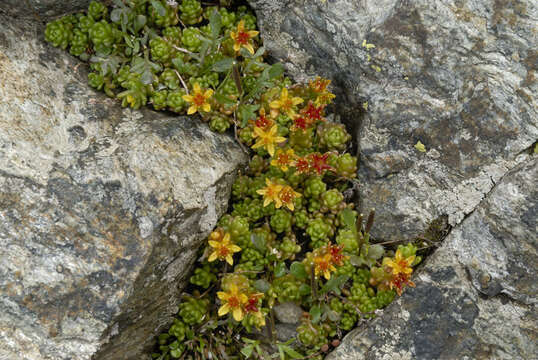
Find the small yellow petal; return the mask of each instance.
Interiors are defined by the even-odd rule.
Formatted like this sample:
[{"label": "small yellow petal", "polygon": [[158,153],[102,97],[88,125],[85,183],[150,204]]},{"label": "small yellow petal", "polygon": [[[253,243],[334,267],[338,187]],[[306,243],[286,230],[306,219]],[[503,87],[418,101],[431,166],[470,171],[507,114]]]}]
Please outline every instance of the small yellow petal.
[{"label": "small yellow petal", "polygon": [[189,102],[193,102],[194,98],[192,95],[183,95],[182,97],[185,101]]},{"label": "small yellow petal", "polygon": [[273,156],[275,151],[274,145],[271,143],[267,145],[267,150],[270,155]]},{"label": "small yellow petal", "polygon": [[240,50],[241,46],[240,44],[236,43],[234,43],[233,49],[235,50],[233,51],[237,51],[236,52]]},{"label": "small yellow petal", "polygon": [[242,45],[252,54],[254,54],[254,49],[251,43],[246,43],[248,44]]},{"label": "small yellow petal", "polygon": [[209,103],[205,103],[204,105],[203,103],[202,110],[205,112],[209,112],[211,109],[211,105]]},{"label": "small yellow petal", "polygon": [[259,31],[256,31],[252,30],[247,32],[250,38],[251,36],[251,38],[257,36],[259,33]]},{"label": "small yellow petal", "polygon": [[300,104],[304,102],[304,99],[298,97],[294,97],[292,100],[293,104],[296,105]]},{"label": "small yellow petal", "polygon": [[222,300],[227,300],[229,297],[227,293],[225,292],[219,291],[221,292],[217,292],[217,297]]},{"label": "small yellow petal", "polygon": [[231,265],[233,265],[233,259],[231,255],[232,254],[228,254],[226,257],[226,262]]},{"label": "small yellow petal", "polygon": [[238,252],[242,250],[241,249],[239,246],[235,245],[232,245],[229,247],[230,251],[234,252]]},{"label": "small yellow petal", "polygon": [[211,262],[217,259],[218,255],[216,251],[211,254],[210,255],[208,258],[208,262]]},{"label": "small yellow petal", "polygon": [[212,96],[213,94],[213,90],[211,89],[209,89],[205,91],[204,96],[206,99]]},{"label": "small yellow petal", "polygon": [[233,311],[233,316],[236,321],[241,321],[243,318],[243,312],[241,308],[235,308]]},{"label": "small yellow petal", "polygon": [[218,312],[218,316],[222,316],[227,314],[228,313],[230,309],[228,304],[225,304],[219,308]]},{"label": "small yellow petal", "polygon": [[193,86],[194,91],[195,93],[199,93],[201,91],[201,87],[200,87],[199,83],[195,83]]},{"label": "small yellow petal", "polygon": [[188,116],[189,115],[196,113],[198,109],[197,108],[197,107],[193,105],[191,106],[190,106],[187,112]]},{"label": "small yellow petal", "polygon": [[270,198],[265,198],[264,200],[263,207],[265,207],[269,205],[272,201]]},{"label": "small yellow petal", "polygon": [[280,101],[276,100],[272,101],[269,105],[272,109],[279,109],[281,105],[280,106]]},{"label": "small yellow petal", "polygon": [[219,247],[220,243],[220,242],[212,240],[210,240],[209,242],[208,240],[209,245],[214,248],[215,248]]}]

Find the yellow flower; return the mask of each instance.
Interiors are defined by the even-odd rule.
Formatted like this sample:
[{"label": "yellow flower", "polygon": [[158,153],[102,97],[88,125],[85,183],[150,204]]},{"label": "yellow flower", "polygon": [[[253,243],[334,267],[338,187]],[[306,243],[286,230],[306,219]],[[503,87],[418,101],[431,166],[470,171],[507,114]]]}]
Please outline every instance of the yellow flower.
[{"label": "yellow flower", "polygon": [[318,95],[314,103],[316,106],[325,105],[329,104],[335,97],[335,95],[331,93],[327,90],[328,85],[330,84],[331,80],[322,78],[318,76],[315,80],[309,82],[309,88]]},{"label": "yellow flower", "polygon": [[329,92],[326,92],[319,94],[314,102],[315,105],[318,106],[330,104],[335,97],[337,97],[335,95]]},{"label": "yellow flower", "polygon": [[238,23],[236,32],[232,31],[230,33],[231,38],[234,40],[234,44],[233,49],[237,52],[242,47],[246,48],[251,54],[254,54],[254,49],[252,44],[251,39],[260,33],[257,31],[245,31],[244,24],[244,20],[242,20]]},{"label": "yellow flower", "polygon": [[279,194],[279,198],[281,201],[289,210],[294,211],[294,199],[302,196],[299,192],[295,192],[293,188],[287,185],[282,188],[282,189]]},{"label": "yellow flower", "polygon": [[219,308],[218,313],[219,316],[223,316],[227,314],[231,311],[234,319],[237,321],[241,321],[244,316],[244,312],[243,305],[247,303],[248,299],[247,295],[240,292],[236,284],[231,284],[228,292],[217,292],[217,296],[224,304]]},{"label": "yellow flower", "polygon": [[275,149],[275,144],[281,143],[287,140],[286,138],[276,135],[278,127],[277,125],[273,125],[268,131],[258,127],[254,127],[254,137],[258,138],[257,142],[251,147],[254,149],[261,147],[264,147],[272,157],[274,155]]},{"label": "yellow flower", "polygon": [[266,179],[266,187],[262,189],[257,190],[257,194],[263,195],[264,199],[263,207],[268,205],[272,202],[274,202],[276,208],[280,208],[282,205],[279,195],[281,190],[282,190],[283,186],[275,183],[268,179]]},{"label": "yellow flower", "polygon": [[287,171],[289,166],[294,166],[296,156],[293,149],[289,149],[285,151],[280,149],[278,149],[275,156],[274,157],[271,161],[271,165],[279,168],[283,171]]},{"label": "yellow flower", "polygon": [[233,265],[233,253],[241,251],[241,248],[234,244],[230,240],[230,235],[231,234],[227,233],[223,236],[216,236],[212,235],[217,232],[213,232],[210,236],[210,240],[208,242],[211,247],[215,249],[209,256],[208,261],[211,262],[218,258],[221,260],[225,260],[231,265]]},{"label": "yellow flower", "polygon": [[406,286],[415,287],[415,283],[410,280],[410,276],[411,275],[402,273],[397,275],[393,275],[389,283],[389,286],[391,290],[395,288],[398,295],[401,296],[401,295],[403,291],[403,287]]},{"label": "yellow flower", "polygon": [[280,99],[272,101],[269,105],[272,110],[276,111],[282,111],[292,118],[296,115],[295,110],[292,108],[296,105],[303,103],[303,99],[299,97],[289,97],[288,89],[284,87],[281,92]]},{"label": "yellow flower", "polygon": [[405,258],[404,258],[399,248],[396,253],[394,258],[383,258],[383,265],[391,268],[393,275],[403,274],[407,275],[411,274],[413,270],[411,265],[415,259],[415,255]]},{"label": "yellow flower", "polygon": [[315,268],[314,269],[316,278],[320,273],[328,280],[329,280],[331,276],[331,272],[336,270],[332,263],[332,258],[330,253],[327,253],[316,256],[314,259],[314,264]]},{"label": "yellow flower", "polygon": [[213,89],[207,89],[204,93],[197,82],[193,86],[193,95],[183,95],[182,97],[186,102],[192,103],[188,110],[187,114],[193,114],[201,110],[208,113],[211,109],[211,105],[208,101],[213,94]]}]

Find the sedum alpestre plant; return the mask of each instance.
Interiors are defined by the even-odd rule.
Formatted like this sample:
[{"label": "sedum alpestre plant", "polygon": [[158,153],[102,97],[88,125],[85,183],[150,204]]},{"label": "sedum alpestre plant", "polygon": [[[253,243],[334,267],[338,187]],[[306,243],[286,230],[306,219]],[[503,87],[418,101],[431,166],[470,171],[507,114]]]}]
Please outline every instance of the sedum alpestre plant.
[{"label": "sedum alpestre plant", "polygon": [[[239,142],[250,148],[252,154],[248,168],[234,183],[229,213],[222,217],[201,252],[176,318],[168,331],[160,335],[153,359],[265,358],[319,358],[361,319],[373,317],[376,310],[385,307],[407,286],[414,286],[410,278],[415,265],[421,261],[413,244],[391,249],[372,243],[369,235],[374,221],[374,211],[364,220],[344,194],[352,186],[357,169],[357,158],[346,152],[351,138],[342,124],[328,122],[324,112],[335,96],[329,90],[330,81],[318,77],[307,84],[295,84],[285,76],[281,64],[270,65],[265,62],[254,15],[244,6],[231,6],[228,1],[205,3],[195,0],[170,1],[158,0],[115,0],[112,8],[92,0],[86,13],[66,16],[47,24],[45,35],[47,41],[90,63],[89,85],[135,109],[149,104],[156,110],[167,110],[181,114],[198,114],[214,131],[223,132],[232,127]],[[295,341],[279,342],[275,340],[274,305],[294,301],[304,312]]]}]

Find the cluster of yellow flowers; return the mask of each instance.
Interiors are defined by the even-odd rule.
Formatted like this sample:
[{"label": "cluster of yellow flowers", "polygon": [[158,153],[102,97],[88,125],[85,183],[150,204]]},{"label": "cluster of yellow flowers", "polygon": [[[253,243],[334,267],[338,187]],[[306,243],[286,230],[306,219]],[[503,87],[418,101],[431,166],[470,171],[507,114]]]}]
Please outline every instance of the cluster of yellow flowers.
[{"label": "cluster of yellow flowers", "polygon": [[233,254],[237,252],[241,251],[241,248],[231,242],[229,233],[225,233],[221,229],[217,229],[210,234],[208,244],[215,250],[208,256],[208,261],[211,262],[215,261],[217,258],[224,261],[225,260],[228,264],[233,265]]},{"label": "cluster of yellow flowers", "polygon": [[415,255],[410,256],[405,258],[400,250],[397,250],[395,254],[394,258],[384,258],[382,264],[390,275],[389,285],[390,289],[395,289],[399,296],[402,294],[403,288],[405,285],[415,287],[415,284],[410,280],[412,272],[413,272],[412,265],[415,260]]},{"label": "cluster of yellow flowers", "polygon": [[277,209],[285,205],[289,210],[294,211],[294,200],[297,198],[303,196],[299,193],[294,191],[292,187],[288,185],[281,185],[269,179],[266,179],[266,187],[262,189],[257,190],[257,194],[263,195],[264,199],[263,207],[265,207],[274,202],[275,206]]},{"label": "cluster of yellow flowers", "polygon": [[343,246],[339,246],[329,243],[327,245],[314,250],[314,252],[310,254],[308,264],[314,267],[314,274],[316,278],[321,274],[327,280],[331,278],[331,273],[335,271],[337,266],[342,266],[343,264],[349,257],[343,254]]},{"label": "cluster of yellow flowers", "polygon": [[[211,105],[210,100],[214,92],[212,89],[202,89],[199,83],[195,83],[193,86],[193,94],[182,95],[184,96],[182,98],[190,104],[187,113],[189,115],[202,111],[207,112],[211,112]],[[238,23],[236,31],[231,31],[230,36],[234,41],[234,49],[237,53],[243,47],[252,54],[254,54],[254,49],[252,39],[258,35],[259,31],[246,31],[244,22],[243,20]]]},{"label": "cluster of yellow flowers", "polygon": [[236,321],[241,321],[246,316],[251,316],[258,327],[265,326],[265,319],[264,315],[260,310],[260,305],[264,295],[261,293],[251,291],[248,286],[248,279],[240,275],[230,275],[223,279],[222,284],[223,291],[216,292],[222,304],[218,310],[218,316],[224,316],[230,313]]}]

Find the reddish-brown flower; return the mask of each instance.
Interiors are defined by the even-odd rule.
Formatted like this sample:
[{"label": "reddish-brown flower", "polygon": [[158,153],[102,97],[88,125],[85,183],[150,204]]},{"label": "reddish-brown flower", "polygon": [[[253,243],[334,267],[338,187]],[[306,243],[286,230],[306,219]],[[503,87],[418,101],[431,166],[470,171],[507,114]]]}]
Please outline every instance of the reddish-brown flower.
[{"label": "reddish-brown flower", "polygon": [[309,164],[310,168],[316,171],[318,175],[320,175],[326,170],[333,170],[333,169],[327,162],[327,158],[328,160],[329,153],[322,154],[318,153],[313,153],[308,156]]},{"label": "reddish-brown flower", "polygon": [[348,257],[343,254],[343,246],[331,245],[330,243],[328,246],[328,251],[331,256],[333,263],[339,266],[343,265],[344,259],[345,261]]},{"label": "reddish-brown flower", "polygon": [[310,170],[310,163],[307,158],[300,157],[298,158],[297,158],[295,163],[295,167],[299,173],[308,173]]},{"label": "reddish-brown flower", "polygon": [[311,102],[309,102],[307,106],[301,111],[304,116],[309,120],[312,122],[318,121],[322,121],[324,120],[323,116],[324,106],[321,106],[317,107]]}]

